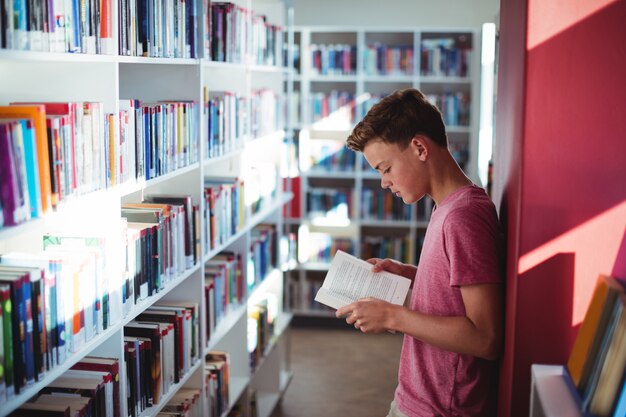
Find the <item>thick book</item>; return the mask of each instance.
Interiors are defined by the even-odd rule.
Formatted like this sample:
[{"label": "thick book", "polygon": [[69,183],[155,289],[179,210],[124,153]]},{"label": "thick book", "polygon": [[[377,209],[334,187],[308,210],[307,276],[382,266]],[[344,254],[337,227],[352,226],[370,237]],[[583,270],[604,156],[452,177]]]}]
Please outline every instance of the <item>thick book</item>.
[{"label": "thick book", "polygon": [[612,332],[608,332],[603,343],[604,349],[603,348],[604,357],[602,362],[596,367],[597,379],[594,377],[595,383],[587,401],[583,401],[583,407],[589,403],[588,411],[597,416],[609,416],[612,409],[616,402],[620,387],[626,368],[626,294],[621,294],[617,303],[612,320]]},{"label": "thick book", "polygon": [[584,393],[594,366],[596,365],[596,358],[615,303],[617,302],[619,294],[624,293],[624,287],[617,279],[604,275],[600,275],[597,280],[591,300],[568,359],[567,368],[572,379],[579,392]]},{"label": "thick book", "polygon": [[372,265],[345,252],[338,250],[332,262],[322,285],[315,297],[316,301],[336,309],[366,297],[374,297],[398,305],[404,304],[411,283],[409,279],[386,271],[372,272]]}]

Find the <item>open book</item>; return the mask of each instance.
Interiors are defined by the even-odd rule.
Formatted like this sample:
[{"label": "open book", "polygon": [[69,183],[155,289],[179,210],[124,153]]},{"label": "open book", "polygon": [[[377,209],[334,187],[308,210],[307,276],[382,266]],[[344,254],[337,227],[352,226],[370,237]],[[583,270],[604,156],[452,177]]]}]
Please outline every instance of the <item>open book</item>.
[{"label": "open book", "polygon": [[365,297],[374,297],[398,305],[402,305],[406,298],[411,283],[409,279],[386,271],[372,272],[372,265],[345,252],[338,250],[331,264],[322,286],[316,294],[315,301],[319,302],[336,309]]}]

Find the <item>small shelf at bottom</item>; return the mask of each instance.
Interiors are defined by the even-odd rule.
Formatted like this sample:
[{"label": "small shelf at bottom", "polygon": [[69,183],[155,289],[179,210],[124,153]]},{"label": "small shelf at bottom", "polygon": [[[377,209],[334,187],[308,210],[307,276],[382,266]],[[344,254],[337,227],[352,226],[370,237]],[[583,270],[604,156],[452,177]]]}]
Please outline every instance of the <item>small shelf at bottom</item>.
[{"label": "small shelf at bottom", "polygon": [[577,393],[569,376],[564,366],[560,365],[545,365],[533,364],[531,367],[531,384],[530,417],[555,417],[559,416],[576,417],[582,417],[585,415],[581,411]]}]

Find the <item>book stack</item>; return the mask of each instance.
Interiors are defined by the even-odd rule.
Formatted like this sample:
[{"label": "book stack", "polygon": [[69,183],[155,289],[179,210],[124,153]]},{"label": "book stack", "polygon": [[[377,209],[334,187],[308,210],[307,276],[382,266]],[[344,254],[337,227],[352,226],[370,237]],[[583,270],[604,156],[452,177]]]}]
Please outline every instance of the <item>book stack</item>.
[{"label": "book stack", "polygon": [[72,416],[121,417],[120,402],[120,376],[119,361],[114,358],[93,357],[89,356],[84,358],[43,389],[34,397],[14,411],[11,415],[15,417],[30,416]]},{"label": "book stack", "polygon": [[112,0],[92,1],[81,3],[74,1],[67,1],[3,2],[0,6],[2,16],[11,16],[4,21],[5,25],[0,33],[0,48],[7,49],[26,50],[42,52],[67,52],[97,54],[112,54],[116,52],[113,37],[113,25]]},{"label": "book stack", "polygon": [[210,260],[205,265],[205,288],[204,295],[207,308],[206,327],[207,340],[208,342],[220,320],[227,312],[237,307],[242,305],[245,297],[245,284],[243,280],[243,264],[241,255],[233,252],[221,252]]},{"label": "book stack", "polygon": [[207,353],[205,357],[206,382],[207,388],[207,398],[209,406],[209,417],[221,417],[229,408],[230,369],[230,358],[227,351],[212,350]]},{"label": "book stack", "polygon": [[609,416],[624,416],[626,411],[626,298],[624,283],[610,276],[600,275],[597,280],[591,300],[569,357],[567,364],[567,369],[580,397],[582,411],[586,414],[600,417]]},{"label": "book stack", "polygon": [[206,159],[219,157],[238,150],[242,149],[246,138],[249,134],[247,119],[247,100],[242,96],[236,93],[228,91],[213,91],[209,94],[206,86],[204,89],[204,96],[205,116],[208,120],[207,125],[208,127],[205,140],[207,144],[207,150]]}]

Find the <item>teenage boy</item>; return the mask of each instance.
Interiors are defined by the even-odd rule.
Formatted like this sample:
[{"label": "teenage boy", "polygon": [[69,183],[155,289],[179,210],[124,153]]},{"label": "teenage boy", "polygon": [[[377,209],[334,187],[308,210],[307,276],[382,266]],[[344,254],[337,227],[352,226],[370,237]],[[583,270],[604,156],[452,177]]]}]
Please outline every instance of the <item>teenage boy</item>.
[{"label": "teenage boy", "polygon": [[448,151],[447,137],[440,111],[417,89],[406,89],[387,96],[374,106],[353,130],[347,141],[347,147],[362,152],[369,164],[380,174],[382,189],[388,189],[407,204],[413,204],[428,194],[435,203],[426,233],[418,267],[388,259],[369,259],[374,271],[386,270],[412,279],[412,295],[407,307],[394,305],[374,298],[362,299],[339,309],[335,314],[365,333],[396,331],[404,334],[396,393],[388,416],[495,416],[497,381],[497,363],[503,344],[503,314],[501,276],[499,257],[501,239],[495,207],[485,191],[471,182]]}]

